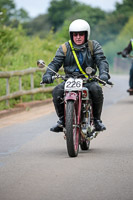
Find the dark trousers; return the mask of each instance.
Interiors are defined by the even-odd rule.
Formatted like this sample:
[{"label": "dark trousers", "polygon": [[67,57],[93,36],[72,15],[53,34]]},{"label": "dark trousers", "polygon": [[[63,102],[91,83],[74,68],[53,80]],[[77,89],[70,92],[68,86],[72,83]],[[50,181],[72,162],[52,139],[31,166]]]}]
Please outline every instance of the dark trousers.
[{"label": "dark trousers", "polygon": [[130,69],[130,71],[129,84],[130,88],[132,88],[133,90],[133,61]]},{"label": "dark trousers", "polygon": [[[88,88],[89,90],[93,105],[93,115],[95,119],[99,119],[100,120],[102,110],[103,102],[103,93],[102,89],[98,83],[93,81],[93,82],[85,84],[84,86]],[[64,104],[63,100],[64,94],[64,86],[65,82],[62,82],[62,83],[56,86],[53,91],[53,101],[55,108],[57,114],[59,118],[62,118],[64,115]]]}]

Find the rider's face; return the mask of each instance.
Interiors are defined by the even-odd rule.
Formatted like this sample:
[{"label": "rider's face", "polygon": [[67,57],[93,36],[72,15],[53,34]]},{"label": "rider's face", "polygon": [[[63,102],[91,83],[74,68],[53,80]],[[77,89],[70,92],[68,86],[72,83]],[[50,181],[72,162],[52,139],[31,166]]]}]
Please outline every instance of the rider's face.
[{"label": "rider's face", "polygon": [[76,45],[81,45],[85,43],[85,32],[74,32],[73,35],[73,40]]}]

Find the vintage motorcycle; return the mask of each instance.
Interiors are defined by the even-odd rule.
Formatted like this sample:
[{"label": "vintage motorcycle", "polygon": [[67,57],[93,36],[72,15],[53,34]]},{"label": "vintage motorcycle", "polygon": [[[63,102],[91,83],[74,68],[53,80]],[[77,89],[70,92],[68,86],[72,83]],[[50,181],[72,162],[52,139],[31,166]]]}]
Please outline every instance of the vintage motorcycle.
[{"label": "vintage motorcycle", "polygon": [[[64,104],[65,126],[63,130],[65,135],[68,155],[71,157],[75,157],[78,156],[79,150],[79,145],[82,151],[83,150],[88,150],[90,145],[90,141],[97,136],[99,132],[95,130],[93,118],[93,111],[92,102],[90,98],[90,95],[88,89],[83,85],[86,83],[93,80],[98,81],[101,85],[106,85],[107,83],[101,80],[96,76],[91,76],[93,70],[90,66],[86,68],[86,73],[88,76],[88,78],[86,78],[81,74],[76,74],[76,73],[72,76],[70,77],[66,76],[62,76],[55,72],[55,76],[52,77],[54,81],[54,79],[61,78],[64,82],[65,80],[64,95],[64,100],[63,98]],[[40,60],[37,63],[38,66],[42,68],[45,64],[44,61]],[[108,81],[108,84],[112,85],[112,83]],[[42,81],[41,84],[43,84]]]}]

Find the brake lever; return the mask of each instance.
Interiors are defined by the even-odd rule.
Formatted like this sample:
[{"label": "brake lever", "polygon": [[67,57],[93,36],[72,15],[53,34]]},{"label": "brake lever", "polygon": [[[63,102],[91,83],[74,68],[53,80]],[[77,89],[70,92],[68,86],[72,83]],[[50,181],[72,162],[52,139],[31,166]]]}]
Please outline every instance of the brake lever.
[{"label": "brake lever", "polygon": [[108,83],[104,81],[97,77],[95,77],[97,81],[98,79],[99,83],[103,83],[101,84],[106,85]]},{"label": "brake lever", "polygon": [[107,81],[107,84],[112,86],[112,88],[114,84],[110,81]]}]

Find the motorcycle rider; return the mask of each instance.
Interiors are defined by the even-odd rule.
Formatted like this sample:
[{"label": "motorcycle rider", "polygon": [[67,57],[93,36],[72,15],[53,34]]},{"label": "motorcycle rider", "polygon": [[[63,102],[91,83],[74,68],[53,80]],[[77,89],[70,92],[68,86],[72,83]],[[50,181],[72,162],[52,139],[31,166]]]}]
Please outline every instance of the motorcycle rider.
[{"label": "motorcycle rider", "polygon": [[[103,51],[100,45],[97,41],[93,40],[92,42],[93,46],[93,55],[91,55],[91,52],[88,46],[88,43],[90,35],[90,28],[89,24],[85,20],[79,19],[77,19],[72,22],[69,27],[70,40],[71,40],[73,46],[79,61],[81,68],[85,71],[86,67],[91,66],[94,70],[93,74],[95,74],[98,68],[99,72],[99,78],[107,82],[110,77],[109,72],[109,66],[105,56],[104,55]],[[67,53],[64,52],[62,44],[60,47],[59,47],[53,60],[48,66],[48,67],[57,72],[63,64],[65,74],[72,74],[76,72],[82,73],[78,67],[72,52],[71,46],[69,42],[65,42],[66,52]],[[103,124],[101,120],[101,115],[103,103],[103,92],[101,87],[96,81],[92,81],[92,82],[86,84],[86,86],[89,90],[91,95],[91,97],[93,104],[93,112],[95,129],[98,131],[102,131],[107,129],[106,128]],[[63,102],[64,88],[64,82],[62,82],[54,88],[52,95],[53,95],[53,101],[57,115],[59,118],[59,120],[55,126],[50,129],[51,131],[55,132],[59,132],[63,131],[64,121],[64,106]],[[47,68],[47,70],[42,79],[43,83],[52,83],[52,76],[55,74]]]},{"label": "motorcycle rider", "polygon": [[[127,54],[128,56],[133,49],[133,39],[131,39],[127,47],[123,50],[121,54],[122,54],[123,57],[127,57]],[[131,64],[130,72],[129,77],[130,75],[129,80],[129,86],[130,88],[126,91],[131,92],[133,92],[133,60],[132,62],[132,66]]]}]

